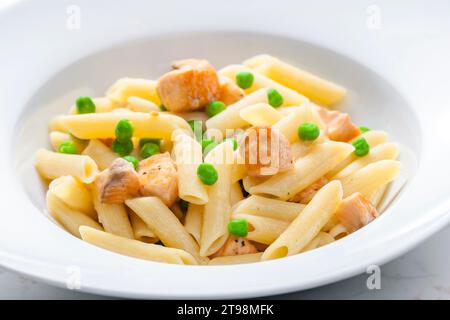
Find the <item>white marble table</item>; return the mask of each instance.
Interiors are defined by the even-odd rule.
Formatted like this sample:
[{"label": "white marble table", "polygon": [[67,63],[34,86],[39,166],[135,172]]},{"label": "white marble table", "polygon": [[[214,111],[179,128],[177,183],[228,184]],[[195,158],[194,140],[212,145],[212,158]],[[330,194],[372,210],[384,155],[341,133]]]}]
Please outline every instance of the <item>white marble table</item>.
[{"label": "white marble table", "polygon": [[[450,299],[450,256],[448,252],[450,245],[450,226],[448,226],[409,253],[381,267],[381,290],[368,290],[366,284],[368,274],[364,274],[333,284],[311,290],[273,297],[284,299]],[[31,280],[0,268],[0,299],[103,299],[104,297],[86,294],[79,292],[57,288]]]}]

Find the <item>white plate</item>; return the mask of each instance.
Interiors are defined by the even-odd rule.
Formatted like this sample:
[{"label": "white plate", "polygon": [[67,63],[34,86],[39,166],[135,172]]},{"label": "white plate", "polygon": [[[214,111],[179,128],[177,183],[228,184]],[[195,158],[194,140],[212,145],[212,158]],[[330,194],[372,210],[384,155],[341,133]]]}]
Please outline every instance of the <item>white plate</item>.
[{"label": "white plate", "polygon": [[[449,41],[448,4],[438,2],[428,16],[421,15],[420,3],[408,2],[408,12],[398,2],[378,1],[378,7],[369,6],[362,1],[333,2],[329,1],[304,2],[256,1],[77,1],[77,6],[71,6],[72,1],[48,1],[40,0],[4,6],[0,12],[0,109],[0,144],[4,152],[0,159],[1,191],[0,214],[0,265],[60,286],[81,283],[81,290],[115,296],[147,298],[232,298],[261,296],[309,288],[345,278],[363,271],[371,264],[381,264],[403,253],[446,224],[449,219],[450,201],[449,131],[450,113],[448,105]],[[48,145],[46,126],[51,116],[65,111],[79,94],[100,95],[119,77],[156,77],[167,69],[171,60],[189,57],[205,57],[219,67],[265,51],[346,86],[350,94],[343,108],[351,113],[358,123],[388,131],[402,146],[403,176],[407,181],[405,188],[381,217],[362,230],[321,249],[279,260],[245,265],[205,267],[169,265],[138,260],[102,250],[76,239],[50,220],[44,209],[44,188],[34,171],[32,155],[37,148]],[[77,13],[81,14],[81,28],[77,29]]]}]

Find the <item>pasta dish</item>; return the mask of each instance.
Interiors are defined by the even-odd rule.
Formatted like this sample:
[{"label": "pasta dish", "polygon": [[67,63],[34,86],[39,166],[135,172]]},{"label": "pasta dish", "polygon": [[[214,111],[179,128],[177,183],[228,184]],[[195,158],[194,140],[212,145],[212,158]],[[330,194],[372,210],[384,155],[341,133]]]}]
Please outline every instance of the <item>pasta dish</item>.
[{"label": "pasta dish", "polygon": [[91,244],[123,255],[159,262],[190,265],[218,265],[248,263],[287,257],[324,246],[355,232],[380,216],[379,206],[391,181],[399,174],[398,145],[388,141],[387,132],[356,125],[348,114],[333,108],[347,96],[345,88],[269,55],[253,56],[240,64],[229,65],[217,71],[207,60],[189,59],[174,62],[171,70],[155,80],[122,77],[111,86],[103,97],[79,96],[66,115],[56,115],[49,123],[49,133],[52,150],[41,149],[36,152],[36,168],[42,178],[49,182],[46,200],[48,212],[67,232]]}]

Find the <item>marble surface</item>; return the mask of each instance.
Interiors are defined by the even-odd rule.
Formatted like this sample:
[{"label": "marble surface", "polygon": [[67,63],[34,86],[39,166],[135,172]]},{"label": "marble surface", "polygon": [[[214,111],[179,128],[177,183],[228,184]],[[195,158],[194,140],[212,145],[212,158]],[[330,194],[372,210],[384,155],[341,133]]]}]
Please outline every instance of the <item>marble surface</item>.
[{"label": "marble surface", "polygon": [[[381,267],[381,289],[368,290],[366,283],[370,274],[364,274],[329,285],[301,292],[271,297],[267,299],[406,299],[450,299],[450,257],[447,253],[450,245],[450,226],[448,226],[408,253]],[[54,287],[35,281],[0,268],[0,299],[104,299],[107,298]]]}]

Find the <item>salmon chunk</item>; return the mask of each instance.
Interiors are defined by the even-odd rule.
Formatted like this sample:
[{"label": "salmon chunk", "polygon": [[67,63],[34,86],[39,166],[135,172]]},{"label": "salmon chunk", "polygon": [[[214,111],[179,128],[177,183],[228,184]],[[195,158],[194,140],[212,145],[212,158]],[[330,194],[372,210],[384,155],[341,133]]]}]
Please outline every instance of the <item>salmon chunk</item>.
[{"label": "salmon chunk", "polygon": [[140,191],[143,196],[156,196],[160,198],[166,206],[171,207],[178,197],[178,180],[176,167],[168,152],[165,153],[154,155],[144,160],[140,161],[138,173],[139,175]]},{"label": "salmon chunk", "polygon": [[97,181],[100,192],[100,201],[103,203],[118,204],[122,203],[126,200],[138,196],[140,187],[139,186],[139,181],[138,176],[132,164],[129,162],[121,158],[117,158],[112,163],[109,168],[100,175]]},{"label": "salmon chunk", "polygon": [[325,185],[328,183],[328,179],[321,177],[320,179],[316,181],[308,187],[297,194],[288,201],[293,202],[295,202],[303,204],[308,204],[319,190]]},{"label": "salmon chunk", "polygon": [[184,112],[196,110],[204,107],[209,103],[220,98],[220,87],[217,73],[211,64],[205,60],[188,59],[174,62],[172,66],[174,70],[165,74],[158,80],[157,87],[157,92],[164,106],[171,112]]},{"label": "salmon chunk", "polygon": [[332,140],[336,141],[347,142],[355,138],[361,134],[359,127],[352,122],[349,114],[331,110],[321,107],[317,107],[317,110],[322,120],[327,127],[327,131],[328,137]]},{"label": "salmon chunk", "polygon": [[342,200],[342,201],[336,213],[336,216],[342,225],[344,225],[348,232],[353,232],[373,221],[373,220],[379,216],[379,215],[376,209],[369,200],[360,193],[354,193],[346,198]]},{"label": "salmon chunk", "polygon": [[238,85],[228,78],[224,77],[219,77],[220,91],[220,101],[221,101],[226,105],[230,105],[238,101],[243,98],[245,94],[244,90],[239,87]]},{"label": "salmon chunk", "polygon": [[239,147],[239,151],[242,157],[245,161],[245,165],[248,175],[257,177],[273,175],[290,169],[293,167],[293,163],[290,144],[284,135],[277,130],[273,130],[269,127],[253,127],[248,129],[242,138]]},{"label": "salmon chunk", "polygon": [[229,237],[223,246],[215,253],[210,257],[213,258],[223,256],[231,256],[247,254],[257,253],[258,251],[254,245],[248,240],[246,238],[234,236],[229,236]]}]

